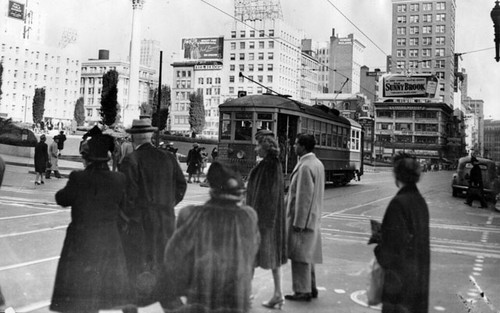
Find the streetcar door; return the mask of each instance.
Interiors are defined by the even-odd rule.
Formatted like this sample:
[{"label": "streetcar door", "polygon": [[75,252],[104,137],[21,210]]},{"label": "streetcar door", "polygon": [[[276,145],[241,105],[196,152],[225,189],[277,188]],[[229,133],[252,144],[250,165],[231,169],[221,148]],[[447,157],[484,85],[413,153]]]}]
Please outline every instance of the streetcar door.
[{"label": "streetcar door", "polygon": [[278,114],[277,132],[277,136],[280,147],[280,160],[282,164],[285,175],[290,175],[297,162],[297,156],[294,149],[295,138],[296,138],[298,127],[298,117],[296,116],[284,114]]}]

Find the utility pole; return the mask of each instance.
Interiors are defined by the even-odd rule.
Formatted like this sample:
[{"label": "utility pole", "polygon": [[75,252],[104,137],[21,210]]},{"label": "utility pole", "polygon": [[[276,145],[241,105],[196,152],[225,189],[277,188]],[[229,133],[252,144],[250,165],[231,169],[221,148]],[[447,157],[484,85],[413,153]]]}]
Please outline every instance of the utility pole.
[{"label": "utility pole", "polygon": [[160,111],[161,107],[161,101],[162,81],[162,65],[163,51],[160,51],[159,71],[159,77],[158,96],[158,100],[156,113],[157,115],[157,125],[158,127],[156,135],[156,146],[158,149],[159,143],[160,123],[161,119]]}]

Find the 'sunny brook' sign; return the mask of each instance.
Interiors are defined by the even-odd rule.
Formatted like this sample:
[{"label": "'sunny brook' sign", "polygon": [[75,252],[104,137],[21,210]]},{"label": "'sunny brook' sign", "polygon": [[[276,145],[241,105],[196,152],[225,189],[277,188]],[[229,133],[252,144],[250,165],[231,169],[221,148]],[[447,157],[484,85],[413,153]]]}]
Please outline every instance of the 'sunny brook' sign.
[{"label": "'sunny brook' sign", "polygon": [[383,97],[433,97],[435,94],[437,86],[437,82],[430,77],[406,76],[388,76],[383,79]]}]

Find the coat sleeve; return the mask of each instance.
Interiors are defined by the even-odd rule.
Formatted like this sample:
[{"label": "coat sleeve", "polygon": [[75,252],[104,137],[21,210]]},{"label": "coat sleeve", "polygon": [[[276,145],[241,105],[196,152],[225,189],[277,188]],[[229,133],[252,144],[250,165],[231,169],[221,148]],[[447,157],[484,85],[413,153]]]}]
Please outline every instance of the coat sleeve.
[{"label": "coat sleeve", "polygon": [[176,159],[175,156],[171,155],[171,161],[174,165],[173,166],[174,174],[173,172],[173,177],[175,181],[175,205],[176,205],[183,200],[187,187],[187,183],[179,163]]},{"label": "coat sleeve", "polygon": [[384,216],[381,228],[382,239],[375,249],[375,255],[380,265],[385,269],[393,269],[401,267],[404,263],[405,252],[408,246],[410,235],[404,215],[404,211],[403,204],[395,198],[390,203]]},{"label": "coat sleeve", "polygon": [[311,168],[308,167],[308,166],[302,165],[297,172],[297,186],[295,206],[293,209],[295,210],[295,217],[293,221],[293,226],[302,229],[306,229],[309,220],[313,202],[314,202],[314,180]]},{"label": "coat sleeve", "polygon": [[128,219],[132,217],[133,209],[134,209],[136,200],[138,196],[139,190],[139,186],[138,182],[139,172],[137,164],[131,157],[128,156],[124,158],[120,167],[120,171],[125,174],[126,180],[126,197],[121,216],[123,218],[128,222]]},{"label": "coat sleeve", "polygon": [[76,181],[77,181],[77,172],[73,171],[70,175],[66,186],[62,189],[57,192],[55,196],[56,202],[59,205],[65,207],[72,206],[74,203],[81,188],[79,188],[79,187]]}]

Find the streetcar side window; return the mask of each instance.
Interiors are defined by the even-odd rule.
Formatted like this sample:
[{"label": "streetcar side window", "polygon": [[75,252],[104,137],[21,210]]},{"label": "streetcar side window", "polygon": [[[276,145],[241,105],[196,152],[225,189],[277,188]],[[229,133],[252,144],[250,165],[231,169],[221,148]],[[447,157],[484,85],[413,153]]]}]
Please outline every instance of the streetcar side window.
[{"label": "streetcar side window", "polygon": [[326,146],[327,144],[327,133],[326,128],[327,130],[327,123],[323,122],[321,122],[321,144],[322,146]]},{"label": "streetcar side window", "polygon": [[327,129],[326,133],[327,139],[326,145],[329,147],[332,147],[332,138],[333,134],[332,129],[333,126],[331,124],[327,124]]}]

